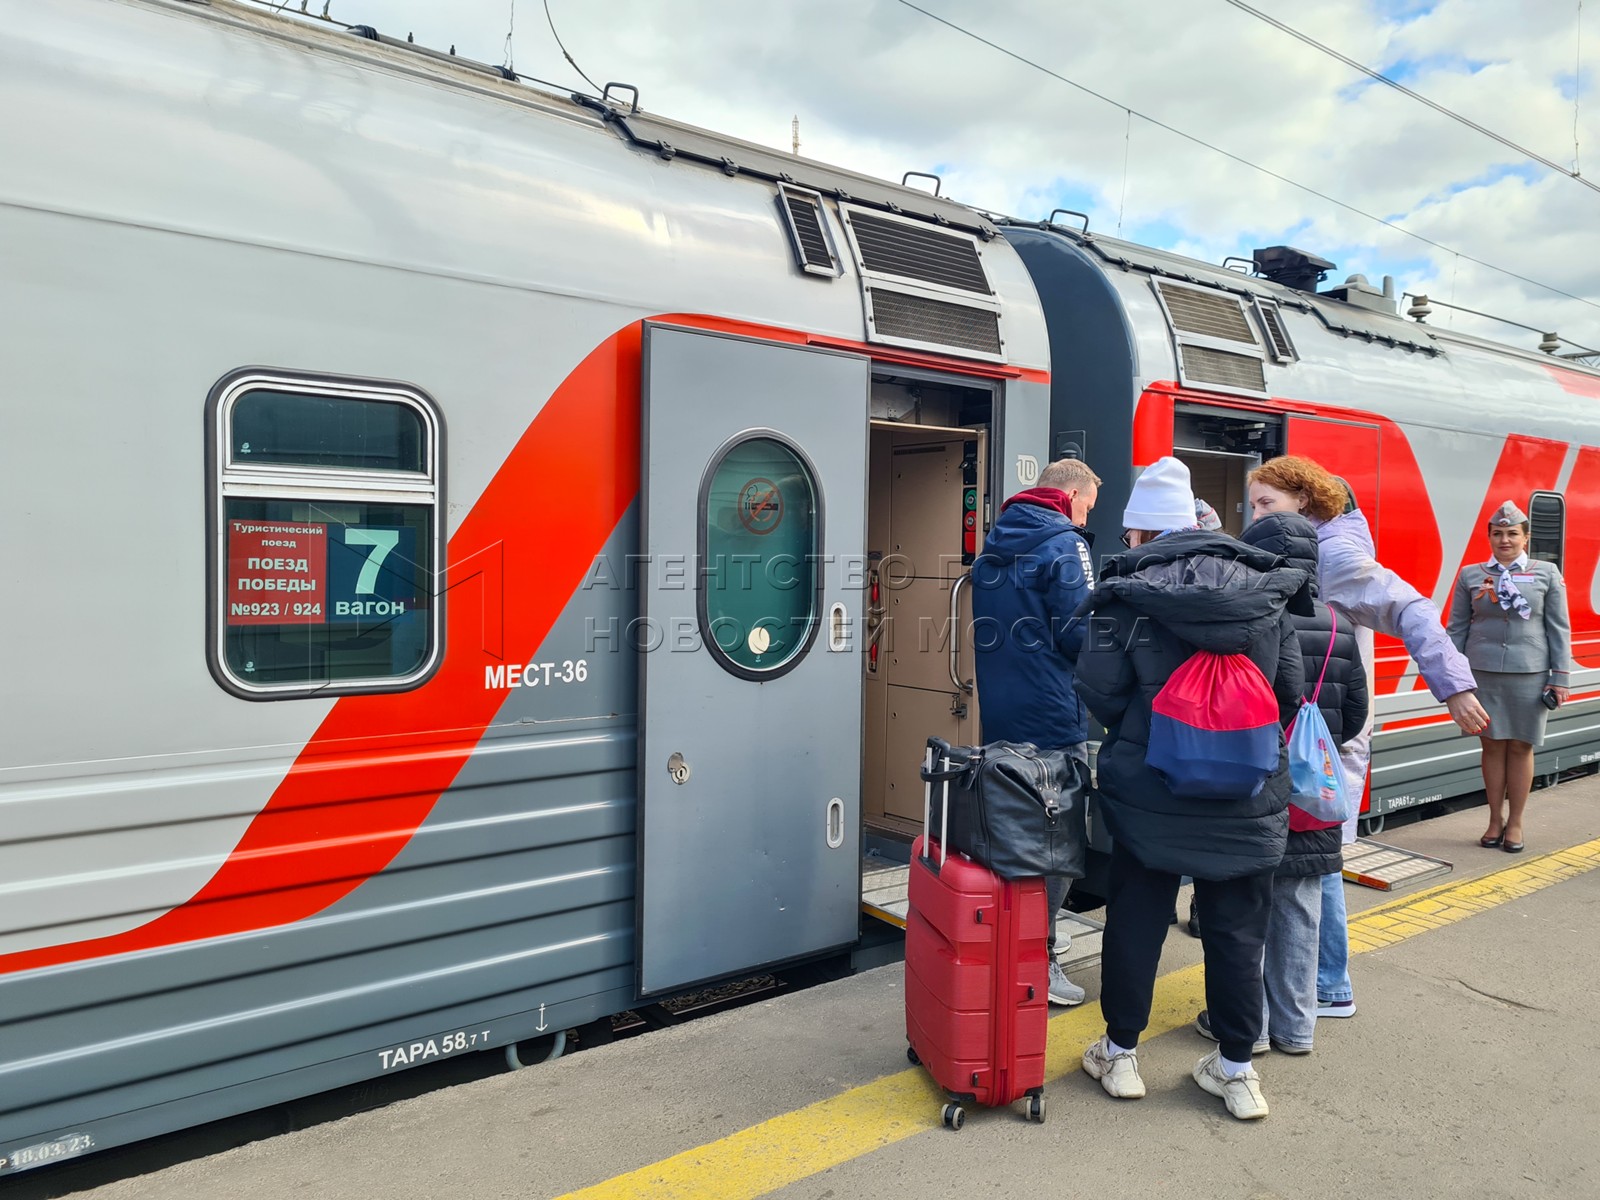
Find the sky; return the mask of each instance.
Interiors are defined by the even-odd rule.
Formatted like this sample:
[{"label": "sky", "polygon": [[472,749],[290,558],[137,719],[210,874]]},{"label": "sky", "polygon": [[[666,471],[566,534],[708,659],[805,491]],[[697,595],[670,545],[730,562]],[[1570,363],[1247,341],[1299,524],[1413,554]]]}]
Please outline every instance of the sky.
[{"label": "sky", "polygon": [[[635,84],[646,110],[789,151],[795,116],[804,156],[898,181],[907,170],[940,174],[943,194],[985,210],[1037,221],[1059,207],[1088,213],[1091,229],[1216,262],[1263,245],[1292,244],[1336,263],[1325,288],[1360,272],[1376,285],[1393,274],[1398,292],[1420,293],[1600,349],[1600,192],[1380,83],[1225,0],[913,0],[830,0],[547,0],[508,0],[328,0],[331,17],[498,65],[574,90],[592,90],[559,50],[551,28],[590,80]],[[1600,0],[1249,0],[1252,7],[1600,187]],[[1541,335],[1439,307],[1428,321],[1532,348]]]}]

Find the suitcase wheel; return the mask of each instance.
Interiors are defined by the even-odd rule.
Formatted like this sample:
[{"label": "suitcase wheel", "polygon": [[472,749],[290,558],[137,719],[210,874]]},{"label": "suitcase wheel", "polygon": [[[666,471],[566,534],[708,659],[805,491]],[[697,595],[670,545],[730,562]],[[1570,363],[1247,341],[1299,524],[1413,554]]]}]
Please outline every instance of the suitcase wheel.
[{"label": "suitcase wheel", "polygon": [[906,1056],[909,1062],[914,1066],[921,1064],[921,1060],[913,1046],[908,1045],[906,1051]]},{"label": "suitcase wheel", "polygon": [[1029,1097],[1027,1109],[1028,1118],[1043,1124],[1046,1114],[1045,1099],[1043,1094]]},{"label": "suitcase wheel", "polygon": [[959,1131],[963,1128],[965,1121],[965,1110],[961,1105],[953,1103],[947,1103],[942,1110],[942,1117],[944,1125],[954,1131]]}]

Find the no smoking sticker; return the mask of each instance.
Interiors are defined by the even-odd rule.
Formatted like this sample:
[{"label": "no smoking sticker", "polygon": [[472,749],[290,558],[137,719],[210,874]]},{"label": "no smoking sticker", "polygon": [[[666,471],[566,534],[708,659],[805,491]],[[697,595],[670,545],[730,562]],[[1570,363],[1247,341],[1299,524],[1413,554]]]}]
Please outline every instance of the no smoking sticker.
[{"label": "no smoking sticker", "polygon": [[784,510],[782,494],[778,486],[769,479],[757,477],[748,481],[740,490],[738,502],[738,513],[740,521],[749,532],[759,535],[765,535],[774,531],[781,522]]}]

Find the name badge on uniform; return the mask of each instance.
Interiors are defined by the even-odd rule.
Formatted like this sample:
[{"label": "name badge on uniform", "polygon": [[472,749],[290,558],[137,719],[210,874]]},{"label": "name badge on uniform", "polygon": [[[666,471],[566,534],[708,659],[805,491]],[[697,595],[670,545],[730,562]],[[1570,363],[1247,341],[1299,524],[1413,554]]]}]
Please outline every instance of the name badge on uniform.
[{"label": "name badge on uniform", "polygon": [[1511,577],[1514,582],[1535,582],[1538,578],[1537,574],[1529,573],[1513,573]]}]

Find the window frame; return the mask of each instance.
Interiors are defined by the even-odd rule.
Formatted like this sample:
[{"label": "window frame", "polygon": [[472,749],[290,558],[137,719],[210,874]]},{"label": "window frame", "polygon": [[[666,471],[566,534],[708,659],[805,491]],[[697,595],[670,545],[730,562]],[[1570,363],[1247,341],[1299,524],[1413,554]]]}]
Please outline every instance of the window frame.
[{"label": "window frame", "polygon": [[[445,425],[436,401],[420,387],[399,381],[256,366],[237,369],[218,380],[208,395],[205,410],[206,452],[206,656],[211,675],[222,689],[243,700],[268,701],[411,691],[426,682],[439,668],[445,655]],[[417,667],[403,675],[260,684],[239,678],[227,661],[227,501],[235,499],[426,505],[430,511],[428,652]],[[423,472],[237,461],[232,454],[231,415],[241,398],[259,390],[332,398],[404,404],[420,416],[425,443]]]},{"label": "window frame", "polygon": [[[809,656],[822,625],[826,560],[825,500],[821,476],[814,463],[797,442],[774,429],[763,427],[745,429],[719,445],[706,462],[698,491],[697,526],[696,614],[700,639],[714,662],[736,678],[756,682],[776,680],[794,669]],[[717,641],[710,628],[707,592],[709,572],[708,547],[708,525],[711,485],[717,472],[731,452],[752,441],[772,441],[793,454],[808,476],[815,505],[813,547],[808,553],[814,556],[811,614],[803,640],[790,657],[772,668],[761,670],[748,667],[733,660]]]},{"label": "window frame", "polygon": [[1539,490],[1530,493],[1528,512],[1529,516],[1528,555],[1530,562],[1538,557],[1534,551],[1533,515],[1536,502],[1542,498],[1549,498],[1555,500],[1559,506],[1560,531],[1557,540],[1556,558],[1540,560],[1553,562],[1559,572],[1564,570],[1565,544],[1567,506],[1564,494],[1553,490]]}]

